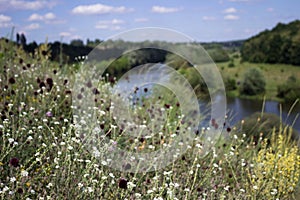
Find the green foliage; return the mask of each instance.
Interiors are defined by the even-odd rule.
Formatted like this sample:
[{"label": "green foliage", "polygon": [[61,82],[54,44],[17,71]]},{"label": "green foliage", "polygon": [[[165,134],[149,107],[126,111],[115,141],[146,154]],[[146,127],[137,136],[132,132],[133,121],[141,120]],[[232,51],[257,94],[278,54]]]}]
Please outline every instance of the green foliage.
[{"label": "green foliage", "polygon": [[168,66],[172,67],[177,70],[181,69],[185,69],[190,67],[192,66],[188,61],[181,57],[175,54],[168,53],[166,57],[165,62]]},{"label": "green foliage", "polygon": [[75,40],[71,40],[70,45],[75,46],[79,46],[80,47],[84,46],[84,44],[82,40],[78,39],[73,39]]},{"label": "green foliage", "polygon": [[121,57],[115,60],[109,65],[107,69],[104,73],[105,74],[107,73],[117,78],[121,78],[119,77],[124,74],[128,71],[129,71],[131,67],[130,65],[130,61],[128,57],[129,56],[121,56]]},{"label": "green foliage", "polygon": [[210,55],[214,62],[225,62],[229,61],[230,58],[227,52],[223,49],[219,47],[211,49],[209,49],[207,51],[209,55]]},{"label": "green foliage", "polygon": [[168,53],[164,50],[163,50],[152,48],[143,48],[145,49],[140,49],[130,52],[129,55],[130,65],[132,66],[136,66],[149,63],[155,63],[164,62],[167,54]]},{"label": "green foliage", "polygon": [[240,93],[243,95],[256,95],[265,92],[265,88],[266,84],[264,77],[262,73],[259,69],[255,68],[250,68],[245,72],[243,81],[242,81],[240,89]]},{"label": "green foliage", "polygon": [[235,90],[237,89],[236,82],[237,81],[233,78],[227,77],[224,79],[224,82],[226,91],[230,91]]},{"label": "green foliage", "polygon": [[233,61],[231,61],[228,63],[228,67],[231,68],[235,67],[235,65]]},{"label": "green foliage", "polygon": [[286,101],[291,101],[291,102],[295,101],[295,100],[300,98],[300,84],[296,77],[292,75],[292,76],[289,77],[286,83],[283,84],[278,86],[277,89],[277,97],[284,99]]},{"label": "green foliage", "polygon": [[287,64],[300,65],[300,47],[299,42],[300,32],[298,31],[300,28],[300,21],[296,19],[296,21],[286,24],[279,23],[277,26],[270,31],[264,31],[257,35],[245,41],[242,47],[241,52],[242,60],[246,61],[258,63],[258,62],[269,63],[283,63]]},{"label": "green foliage", "polygon": [[[237,128],[240,130],[240,134],[246,134],[248,139],[254,141],[254,142],[258,142],[260,137],[262,137],[270,139],[272,135],[274,128],[279,131],[282,127],[286,127],[286,125],[281,123],[280,117],[274,114],[270,113],[263,113],[257,112],[247,117],[241,122],[237,124]],[[296,130],[292,130],[291,133],[291,138],[295,141],[299,139],[299,134]]]}]

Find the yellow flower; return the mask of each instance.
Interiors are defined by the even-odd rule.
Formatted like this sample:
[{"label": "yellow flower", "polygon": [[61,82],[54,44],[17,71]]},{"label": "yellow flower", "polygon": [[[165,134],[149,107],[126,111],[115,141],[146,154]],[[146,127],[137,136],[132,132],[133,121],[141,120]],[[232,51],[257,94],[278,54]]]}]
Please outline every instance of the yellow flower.
[{"label": "yellow flower", "polygon": [[28,187],[30,187],[31,183],[30,182],[26,182],[25,186],[26,185]]}]

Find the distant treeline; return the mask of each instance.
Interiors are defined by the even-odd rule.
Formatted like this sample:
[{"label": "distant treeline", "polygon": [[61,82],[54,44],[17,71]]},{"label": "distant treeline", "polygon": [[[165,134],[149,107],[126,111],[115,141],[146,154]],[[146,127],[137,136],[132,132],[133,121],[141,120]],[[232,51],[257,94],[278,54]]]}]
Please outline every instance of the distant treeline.
[{"label": "distant treeline", "polygon": [[241,49],[242,60],[251,62],[260,63],[283,63],[287,64],[300,65],[300,21],[297,20],[287,24],[278,23],[276,27],[271,30],[264,31],[257,35],[245,41]]},{"label": "distant treeline", "polygon": [[[130,42],[121,40],[109,40],[104,42],[97,39],[93,41],[88,39],[85,44],[81,39],[74,39],[69,44],[63,43],[57,41],[52,43],[50,41],[48,44],[49,48],[49,52],[51,56],[51,60],[66,64],[70,64],[76,62],[76,57],[88,55],[96,46],[98,50],[102,57],[108,60],[114,55],[114,52],[124,52],[124,50],[148,47],[150,46],[154,48],[164,48],[165,46],[172,45],[179,46],[185,43],[172,43],[157,41]],[[229,56],[230,51],[234,51],[239,50],[243,42],[241,39],[240,41],[218,42],[204,43],[200,43],[209,54],[215,62],[224,62],[229,61],[230,57]],[[142,51],[138,52],[139,60],[149,60],[151,57],[155,60],[160,62],[165,60],[166,54],[161,51],[157,50],[156,53],[152,50],[153,51]],[[38,44],[34,41],[27,44],[25,35],[21,35],[17,34],[16,43],[22,46],[25,51],[33,55],[35,50],[42,44]],[[98,46],[101,42],[103,42],[102,45]]]}]

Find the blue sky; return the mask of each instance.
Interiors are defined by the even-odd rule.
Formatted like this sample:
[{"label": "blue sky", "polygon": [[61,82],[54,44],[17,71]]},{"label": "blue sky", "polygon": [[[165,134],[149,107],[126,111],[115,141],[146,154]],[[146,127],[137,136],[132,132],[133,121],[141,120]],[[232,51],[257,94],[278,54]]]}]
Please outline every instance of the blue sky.
[{"label": "blue sky", "polygon": [[157,27],[173,29],[183,33],[193,38],[197,41],[205,42],[216,41],[224,41],[247,38],[256,34],[263,30],[272,28],[279,22],[287,23],[296,19],[300,19],[300,0],[191,0],[187,1],[179,0],[153,0],[149,1],[137,0],[124,1],[118,0],[113,1],[79,0],[74,1],[60,0],[0,0],[0,37],[9,35],[13,27],[15,27],[15,32],[25,33],[28,41],[44,42],[47,37],[49,41],[59,41],[68,42],[73,39],[81,39],[85,42],[87,38],[93,40],[97,38],[104,39],[121,32],[135,28],[148,27]]}]

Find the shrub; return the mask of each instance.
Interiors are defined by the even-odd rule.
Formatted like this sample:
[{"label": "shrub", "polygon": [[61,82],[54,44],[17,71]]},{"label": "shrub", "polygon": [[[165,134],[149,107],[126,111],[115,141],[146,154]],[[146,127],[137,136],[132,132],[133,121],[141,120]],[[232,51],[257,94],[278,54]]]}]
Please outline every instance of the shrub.
[{"label": "shrub", "polygon": [[236,84],[236,80],[233,78],[231,78],[227,77],[226,79],[225,77],[224,84],[225,82],[225,87],[226,91],[231,91],[237,89]]},{"label": "shrub", "polygon": [[232,60],[228,65],[229,68],[231,68],[235,67],[234,62]]},{"label": "shrub", "polygon": [[278,86],[277,89],[277,97],[284,99],[286,101],[294,101],[299,98],[300,98],[300,88],[299,81],[298,83],[296,77],[292,75],[292,76],[289,77],[286,83],[283,84]]},{"label": "shrub", "polygon": [[[262,116],[260,112],[256,112],[248,117],[243,121],[238,124],[237,125],[237,129],[241,129],[241,133],[245,133],[248,136],[249,140],[254,140],[252,141],[258,142],[258,141],[262,134],[264,138],[270,138],[274,128],[277,130],[279,130],[281,126],[284,127],[288,126],[280,121],[280,117],[275,114],[269,113],[263,113],[263,115]],[[299,133],[295,130],[292,130],[292,134],[291,138],[296,141],[299,137],[298,138]]]},{"label": "shrub", "polygon": [[246,95],[256,95],[265,92],[265,87],[266,83],[264,77],[262,73],[259,69],[255,68],[250,68],[252,69],[247,70],[244,76],[244,78],[242,82],[240,90],[241,94]]}]

